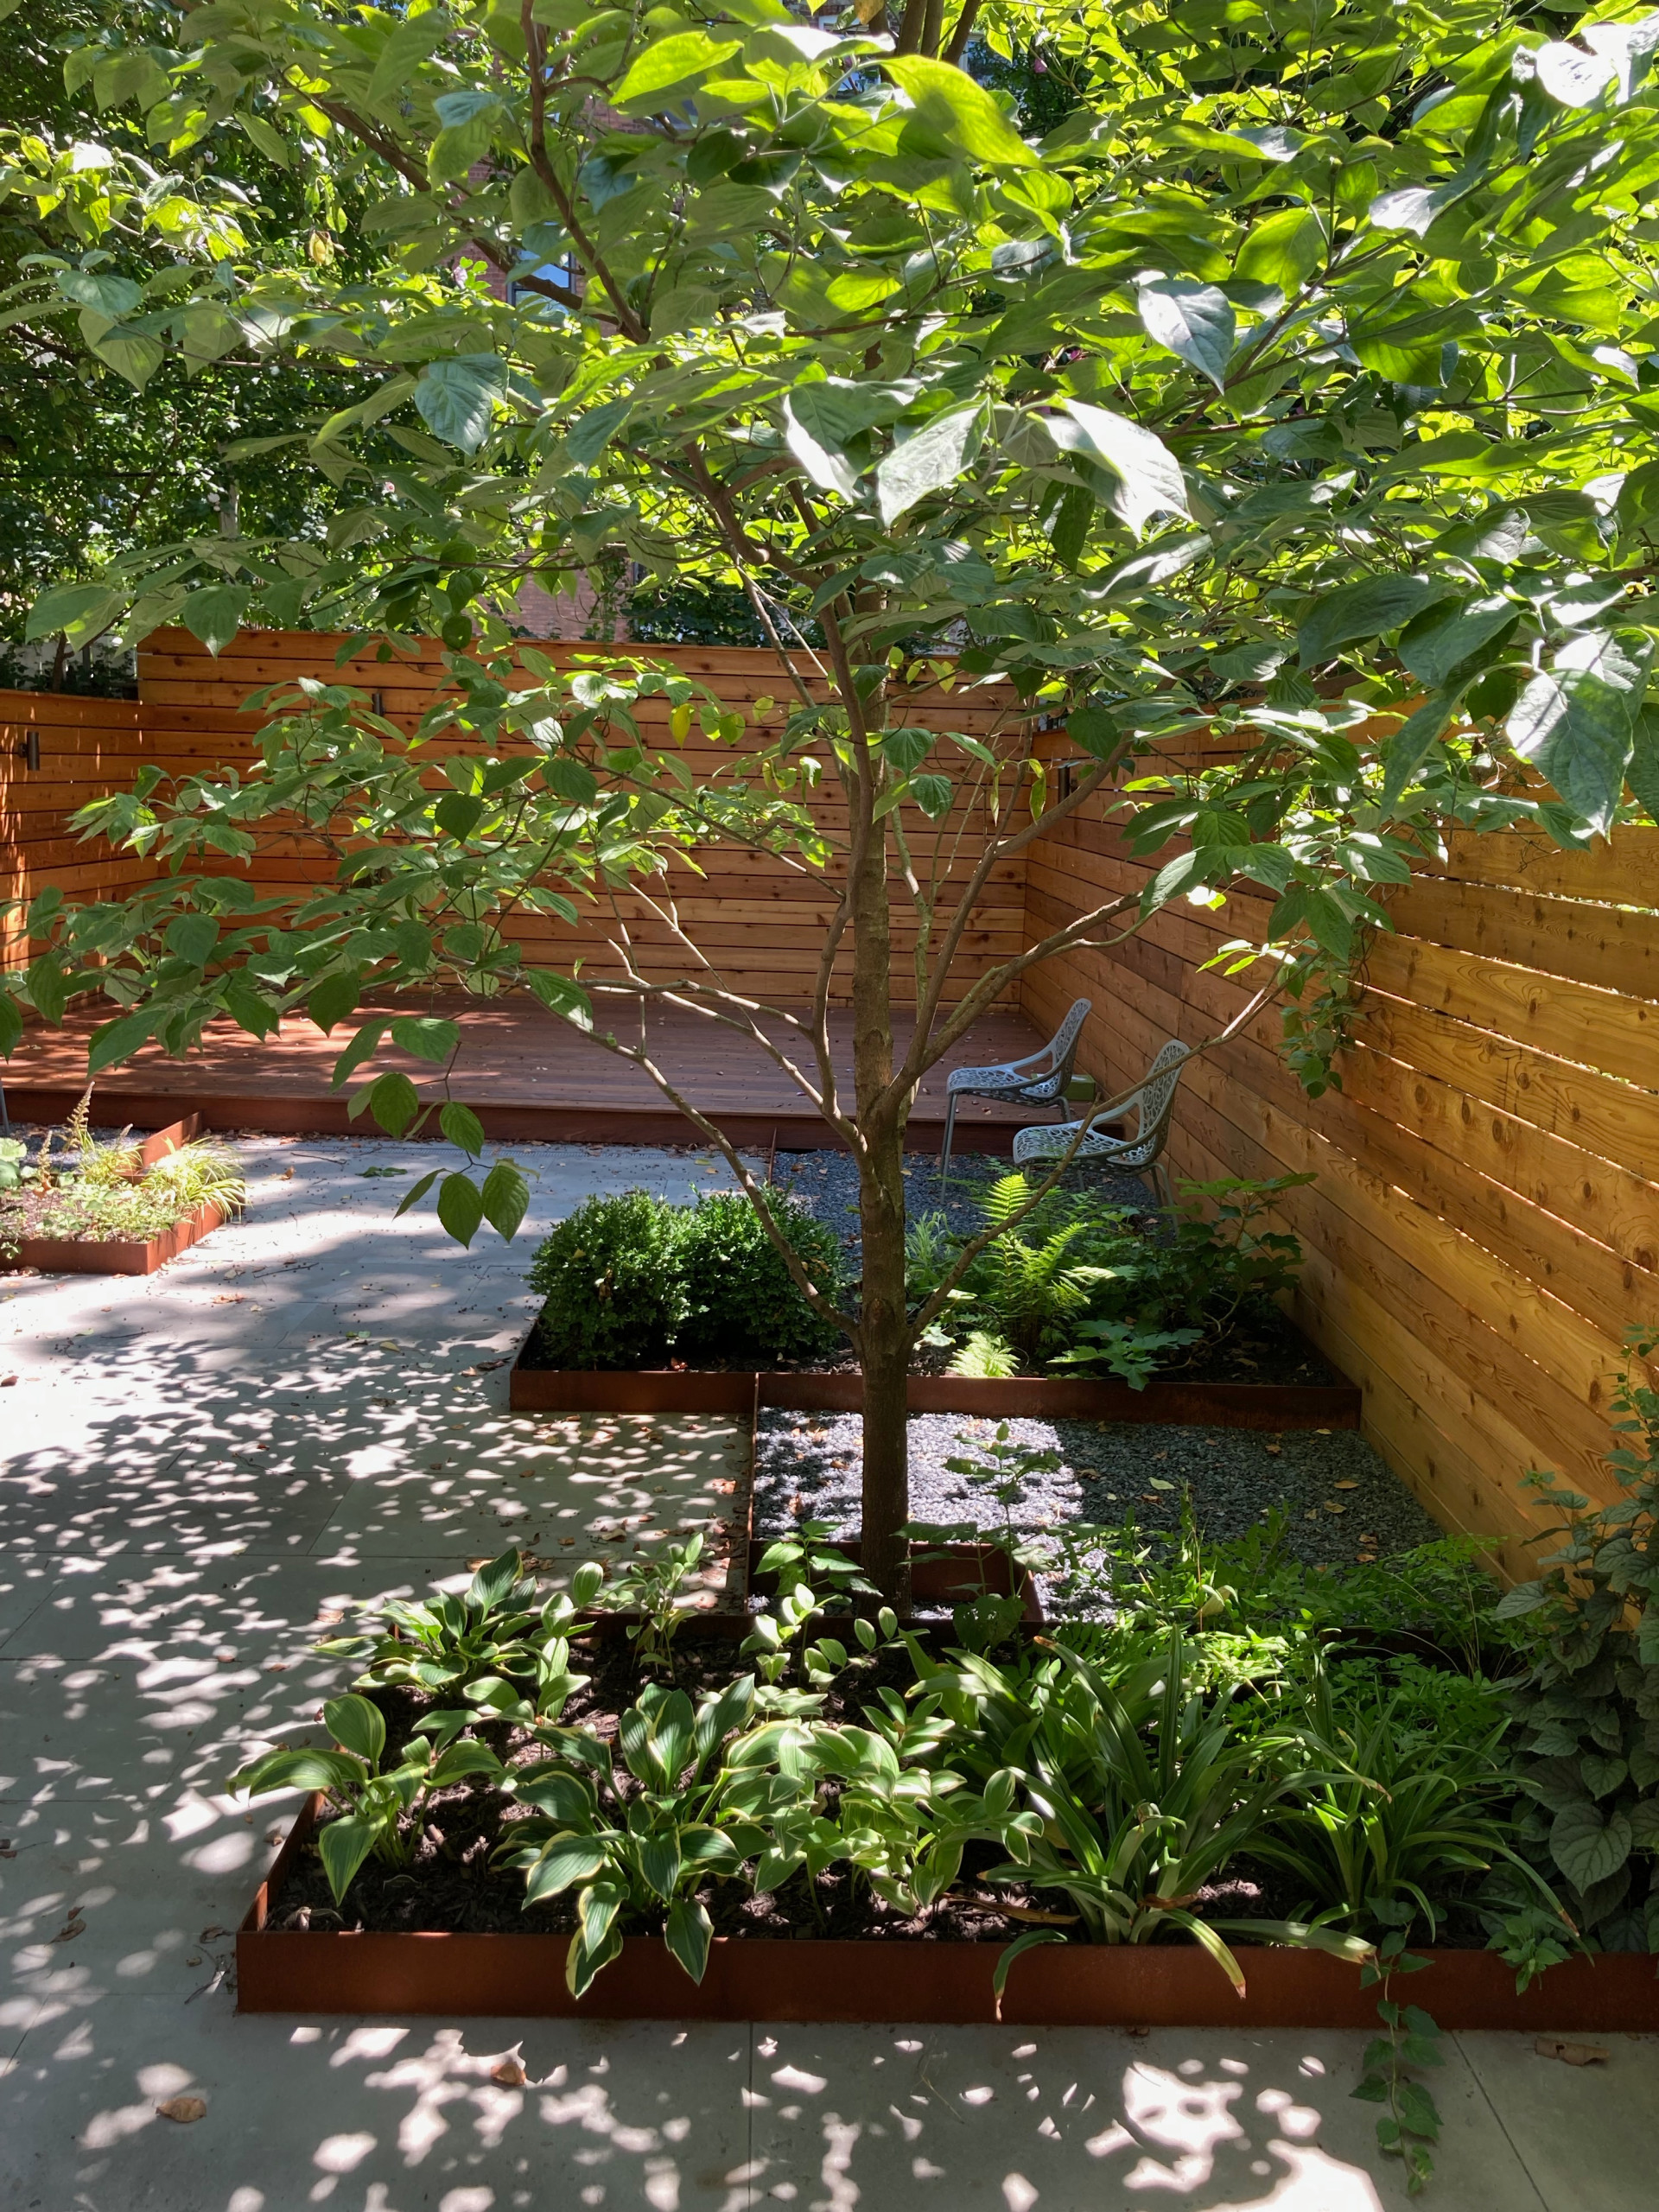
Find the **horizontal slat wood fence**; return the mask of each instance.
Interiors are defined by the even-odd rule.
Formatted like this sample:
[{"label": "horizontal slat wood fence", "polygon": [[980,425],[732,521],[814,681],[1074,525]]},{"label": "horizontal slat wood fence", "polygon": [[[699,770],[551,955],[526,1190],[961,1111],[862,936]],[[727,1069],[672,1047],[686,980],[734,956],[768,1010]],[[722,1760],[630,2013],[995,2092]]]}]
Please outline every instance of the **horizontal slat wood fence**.
[{"label": "horizontal slat wood fence", "polygon": [[[98,792],[124,786],[147,762],[174,776],[253,761],[262,716],[239,711],[253,692],[304,677],[353,686],[410,732],[447,681],[440,647],[382,662],[371,646],[338,663],[341,638],[300,633],[244,632],[216,659],[188,632],[156,632],[140,651],[137,704],[0,693],[0,791],[10,879],[5,897],[20,898],[41,874],[82,895],[147,881],[154,869],[76,842],[65,817]],[[520,916],[512,925],[516,941],[557,948],[595,979],[622,971],[615,944],[625,936],[639,970],[656,982],[697,971],[660,908],[671,905],[729,988],[784,1005],[810,996],[840,871],[800,868],[727,841],[699,849],[696,865],[671,865],[657,893],[622,893],[586,904],[575,929],[550,917]],[[644,648],[774,728],[792,703],[774,657],[750,648]],[[997,870],[955,969],[953,995],[1022,945],[1024,869],[1017,861]],[[905,711],[918,726],[986,736],[1008,715],[1011,695],[918,693]],[[275,838],[246,871],[264,895],[326,884],[331,863]],[[943,825],[942,851],[957,855],[944,880],[960,880],[984,842],[983,810],[968,795]],[[912,1003],[916,916],[899,890],[891,907],[897,998]],[[846,812],[832,774],[810,803],[816,823],[832,840],[846,830]],[[732,749],[710,744],[695,729],[679,752],[694,773],[731,766]],[[41,768],[26,772],[19,752],[22,720],[42,714]],[[645,733],[667,741],[669,703],[661,698],[642,702],[638,717]],[[918,812],[906,823],[918,857],[932,850],[936,829]],[[850,946],[836,962],[831,1001],[849,1002]],[[541,648],[562,665],[601,649],[566,644]],[[448,746],[440,739],[430,747],[434,785]],[[778,703],[760,714],[755,703],[770,696]]]},{"label": "horizontal slat wood fence", "polygon": [[[1173,1164],[1181,1176],[1315,1174],[1282,1208],[1306,1251],[1297,1319],[1364,1391],[1369,1433],[1446,1526],[1506,1537],[1505,1566],[1524,1573],[1537,1508],[1516,1484],[1529,1466],[1550,1465],[1604,1497],[1608,1397],[1624,1330],[1659,1312],[1659,834],[1639,830],[1579,855],[1518,836],[1459,838],[1449,855],[1390,898],[1397,933],[1375,943],[1342,1090],[1310,1102],[1276,1054],[1276,1012],[1188,1070],[1176,1115]],[[185,633],[161,632],[141,654],[139,703],[0,694],[0,807],[8,897],[55,881],[79,893],[114,893],[147,878],[147,864],[74,842],[65,813],[152,760],[170,774],[251,758],[258,721],[238,711],[251,690],[303,673],[381,693],[383,709],[411,728],[444,677],[437,650],[389,665],[362,653],[337,671],[331,639],[245,635],[216,663]],[[1246,895],[1217,914],[1181,904],[1119,947],[1075,952],[1026,976],[1022,1009],[1046,1028],[1081,994],[1096,1000],[1081,1062],[1110,1090],[1128,1087],[1166,1036],[1198,1043],[1239,1010],[1248,987],[1203,967],[1226,938],[1258,933],[1266,908]],[[732,982],[787,1004],[804,997],[831,907],[826,882],[732,848],[708,848],[669,881],[682,913]],[[1096,802],[1002,870],[963,963],[962,982],[1111,893],[1137,894],[1147,870],[1126,852]],[[771,657],[745,650],[676,649],[677,663],[735,704],[782,691]],[[924,701],[915,720],[977,733],[1007,705],[982,695]],[[668,933],[634,898],[620,908],[651,973],[680,972]],[[575,933],[592,967],[605,967],[607,922],[595,916]],[[255,869],[265,888],[296,880],[295,862],[275,853]],[[895,905],[896,963],[902,999],[912,925]],[[22,744],[32,728],[41,739],[41,769],[25,770]],[[836,827],[836,799],[826,790],[818,818]]]},{"label": "horizontal slat wood fence", "polygon": [[[1512,1574],[1535,1572],[1521,1537],[1548,1522],[1520,1479],[1533,1466],[1559,1470],[1596,1498],[1610,1498],[1608,1402],[1626,1329],[1659,1315],[1659,830],[1630,830],[1581,855],[1517,835],[1458,837],[1449,855],[1388,899],[1397,934],[1375,940],[1342,1090],[1309,1100],[1275,1052],[1276,1010],[1192,1065],[1182,1082],[1171,1153],[1178,1177],[1316,1175],[1281,1206],[1306,1252],[1296,1319],[1363,1389],[1370,1434],[1446,1528],[1506,1537],[1503,1563]],[[1198,1044],[1240,1011],[1254,986],[1202,968],[1227,939],[1257,936],[1266,909],[1247,896],[1215,912],[1180,904],[1122,946],[1068,954],[1027,977],[1025,1008],[1046,1027],[1079,994],[1108,1010],[1086,1027],[1081,1060],[1112,1091],[1128,1088],[1166,1037]],[[1094,804],[1030,850],[1027,889],[1028,943],[1113,893],[1139,893],[1147,874]]]}]

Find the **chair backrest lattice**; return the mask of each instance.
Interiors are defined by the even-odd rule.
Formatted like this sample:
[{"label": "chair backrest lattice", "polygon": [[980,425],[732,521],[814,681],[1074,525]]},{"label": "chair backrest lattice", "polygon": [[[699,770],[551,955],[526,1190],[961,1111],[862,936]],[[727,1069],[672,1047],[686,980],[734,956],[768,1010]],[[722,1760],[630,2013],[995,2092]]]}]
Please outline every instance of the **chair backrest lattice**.
[{"label": "chair backrest lattice", "polygon": [[1093,1003],[1086,998],[1075,1001],[1046,1050],[1053,1063],[1051,1072],[1034,1077],[1025,1086],[1021,1095],[1026,1103],[1038,1104],[1060,1099],[1072,1078],[1082,1029]]},{"label": "chair backrest lattice", "polygon": [[1191,1056],[1191,1048],[1178,1040],[1169,1040],[1160,1050],[1151,1065],[1138,1096],[1135,1141],[1136,1148],[1157,1137],[1160,1141],[1173,1112],[1173,1103],[1185,1059]]}]

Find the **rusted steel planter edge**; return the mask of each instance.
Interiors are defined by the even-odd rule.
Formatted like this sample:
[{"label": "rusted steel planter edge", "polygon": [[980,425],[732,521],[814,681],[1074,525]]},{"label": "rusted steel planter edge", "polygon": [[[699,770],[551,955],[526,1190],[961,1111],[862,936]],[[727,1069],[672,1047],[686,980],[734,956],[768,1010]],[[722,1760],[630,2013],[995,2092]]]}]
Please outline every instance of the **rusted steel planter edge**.
[{"label": "rusted steel planter edge", "polygon": [[145,1243],[127,1240],[22,1239],[13,1257],[0,1256],[0,1274],[33,1268],[46,1273],[130,1276],[147,1275],[178,1256],[223,1224],[226,1217],[211,1203],[201,1207],[197,1213]]},{"label": "rusted steel planter edge", "polygon": [[[990,2024],[997,2018],[991,1982],[999,1943],[716,1938],[703,1982],[693,1984],[656,1938],[632,1938],[580,2002],[571,1999],[563,1979],[567,1937],[537,1934],[361,1934],[270,1930],[268,1904],[311,1832],[321,1800],[308,1800],[237,1935],[238,2009],[249,2012],[801,2022]],[[1321,1954],[1273,1948],[1243,1953],[1248,1989],[1242,1999],[1199,1947],[1172,1944],[1122,1948],[1066,1944],[1037,1948],[1014,1965],[1001,2010],[1004,2024],[1370,2030],[1378,1992],[1362,1988],[1357,1970]],[[1412,1976],[1410,1995],[1446,2030],[1613,2032],[1659,2031],[1659,1961],[1633,1954],[1576,1959],[1553,1968],[1517,1995],[1513,1969],[1491,1952],[1428,1950],[1429,1969]]]},{"label": "rusted steel planter edge", "polygon": [[[1150,1424],[1228,1427],[1274,1431],[1359,1427],[1362,1396],[1357,1386],[1154,1382],[1136,1392],[1125,1384],[1079,1378],[912,1376],[906,1388],[910,1410],[1001,1418],[1077,1418]],[[757,1406],[807,1411],[858,1411],[862,1404],[862,1376],[856,1372],[803,1371],[765,1372],[686,1370],[582,1370],[539,1369],[524,1364],[529,1337],[511,1370],[510,1405],[513,1410],[628,1413],[696,1412],[748,1415]]]}]

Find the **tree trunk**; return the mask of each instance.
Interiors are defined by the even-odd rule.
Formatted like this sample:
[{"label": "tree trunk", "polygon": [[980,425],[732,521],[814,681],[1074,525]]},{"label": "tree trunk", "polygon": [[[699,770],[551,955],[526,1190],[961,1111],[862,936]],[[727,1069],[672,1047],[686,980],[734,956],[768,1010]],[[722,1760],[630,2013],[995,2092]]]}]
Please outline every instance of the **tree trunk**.
[{"label": "tree trunk", "polygon": [[908,1519],[907,1385],[910,1345],[905,1292],[906,1226],[902,1169],[902,1128],[889,1121],[877,1132],[865,1132],[872,1146],[861,1178],[861,1221],[863,1257],[861,1315],[863,1390],[862,1560],[864,1570],[887,1600],[903,1610],[907,1594],[907,1545],[896,1533]]},{"label": "tree trunk", "polygon": [[908,1518],[906,1380],[910,1345],[905,1294],[905,1206],[902,1162],[904,1116],[887,1095],[893,1075],[890,924],[885,830],[873,820],[874,784],[867,770],[855,788],[855,835],[849,859],[852,929],[855,1089],[862,1153],[860,1162],[862,1282],[857,1347],[863,1372],[862,1555],[866,1572],[888,1602],[902,1607],[907,1596],[906,1548],[896,1533]]}]

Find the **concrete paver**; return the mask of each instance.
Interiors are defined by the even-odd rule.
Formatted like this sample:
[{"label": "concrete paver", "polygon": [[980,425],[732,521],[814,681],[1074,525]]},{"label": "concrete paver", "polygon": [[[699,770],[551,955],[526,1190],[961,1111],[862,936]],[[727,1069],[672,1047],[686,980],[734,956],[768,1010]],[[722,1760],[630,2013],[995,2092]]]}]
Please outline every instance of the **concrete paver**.
[{"label": "concrete paver", "polygon": [[[1375,2108],[1350,2096],[1367,2038],[1357,2033],[1259,2034],[1162,2030],[1141,2037],[1119,2030],[804,2026],[757,2031],[753,2169],[759,2200],[874,2205],[933,2202],[957,2212],[1118,2212],[1145,2203],[1178,2203],[1208,2212],[1269,2204],[1301,2212],[1373,2212],[1408,2202],[1402,2171],[1374,2151]],[[1454,2053],[1436,2090],[1448,2125],[1435,2193],[1457,2212],[1541,2212],[1541,2202],[1469,2071]]]},{"label": "concrete paver", "polygon": [[[1084,2031],[240,2018],[217,1974],[233,1928],[291,1813],[286,1801],[232,1802],[224,1781],[255,1750],[307,1732],[346,1672],[311,1647],[360,1604],[462,1583],[473,1559],[522,1541],[555,1581],[575,1562],[706,1526],[725,1510],[741,1458],[733,1424],[702,1418],[563,1419],[506,1412],[506,1366],[534,1308],[522,1277],[538,1233],[591,1191],[646,1184],[677,1199],[724,1179],[708,1158],[580,1147],[517,1148],[533,1177],[531,1219],[511,1249],[489,1235],[464,1254],[421,1217],[392,1219],[399,1181],[364,1176],[370,1165],[429,1166],[421,1147],[336,1141],[249,1144],[250,1214],[150,1280],[0,1279],[0,2204],[8,2212],[505,2212],[505,2208],[645,2207],[652,2212],[842,2212],[926,2202],[982,2212],[1381,2212],[1405,2201],[1398,2167],[1375,2152],[1375,2108],[1351,2098],[1363,2037]],[[1653,2201],[1642,2113],[1659,2087],[1659,2043],[1617,2040],[1605,2076],[1535,2060],[1528,2038],[1452,2037],[1436,2089],[1446,2122],[1432,2197],[1458,2212],[1632,2212]],[[521,2043],[532,2085],[515,2089],[489,2078],[501,2052]],[[207,2117],[180,2126],[154,2108],[181,2092],[204,2097]]]}]

